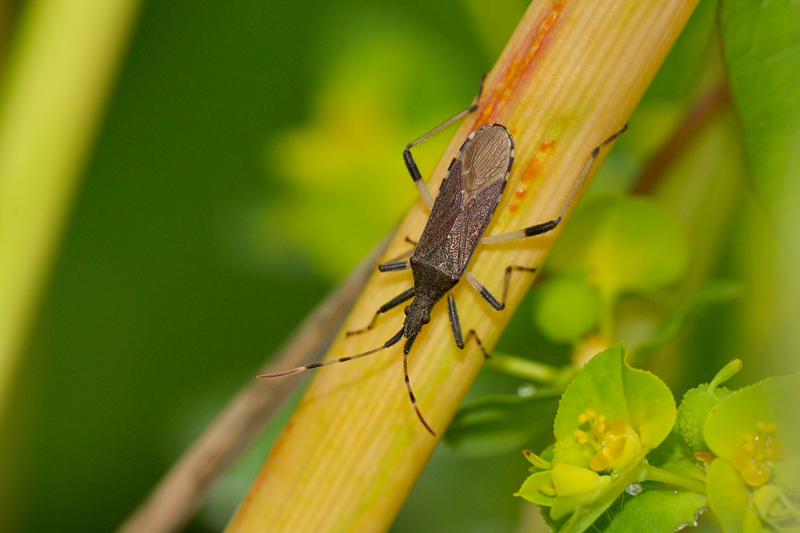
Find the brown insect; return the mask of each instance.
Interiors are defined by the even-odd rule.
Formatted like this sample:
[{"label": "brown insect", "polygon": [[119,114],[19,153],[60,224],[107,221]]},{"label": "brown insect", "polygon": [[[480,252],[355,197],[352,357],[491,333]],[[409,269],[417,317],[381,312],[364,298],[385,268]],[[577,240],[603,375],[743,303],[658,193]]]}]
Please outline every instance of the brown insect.
[{"label": "brown insect", "polygon": [[469,135],[451,162],[434,201],[409,150],[478,108],[473,105],[405,147],[403,157],[409,172],[423,199],[431,211],[425,227],[408,260],[400,258],[378,265],[381,272],[412,270],[415,285],[379,307],[368,327],[346,333],[352,335],[371,329],[379,315],[413,298],[406,308],[403,327],[382,345],[366,352],[329,361],[311,364],[281,372],[257,376],[261,378],[280,377],[327,365],[349,361],[381,351],[392,346],[405,337],[403,364],[405,381],[411,402],[421,423],[432,435],[436,434],[422,415],[411,387],[408,372],[408,355],[415,340],[425,324],[429,323],[433,306],[446,295],[451,329],[457,346],[462,349],[472,337],[487,358],[487,353],[474,329],[463,336],[454,298],[451,289],[464,277],[488,304],[499,311],[504,309],[511,273],[515,271],[535,272],[535,268],[512,266],[506,268],[502,300],[498,300],[476,277],[466,270],[475,249],[480,243],[497,243],[537,236],[553,230],[560,223],[602,148],[611,142],[626,129],[627,125],[593,149],[570,195],[555,219],[511,232],[485,237],[484,232],[502,196],[514,159],[514,140],[504,125],[498,124],[482,126]]}]

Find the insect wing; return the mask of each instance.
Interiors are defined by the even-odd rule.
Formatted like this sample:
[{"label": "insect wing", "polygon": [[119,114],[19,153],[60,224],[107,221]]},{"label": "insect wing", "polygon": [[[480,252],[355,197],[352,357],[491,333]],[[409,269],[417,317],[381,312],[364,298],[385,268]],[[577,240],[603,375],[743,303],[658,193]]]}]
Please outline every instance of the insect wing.
[{"label": "insect wing", "polygon": [[458,253],[453,256],[452,270],[461,277],[497,206],[505,185],[504,181],[497,181],[473,197],[463,206],[462,210],[451,231],[451,239],[457,246]]},{"label": "insect wing", "polygon": [[450,168],[441,185],[425,227],[415,249],[414,256],[415,261],[429,264],[438,268],[444,268],[445,264],[449,262],[450,251],[453,244],[451,236],[452,229],[462,212],[463,207],[459,174],[452,172],[454,165]]},{"label": "insect wing", "polygon": [[498,204],[507,180],[513,160],[514,146],[512,137],[502,125],[482,126],[470,135],[452,161],[438,193],[428,221],[417,245],[414,256],[415,261],[429,264],[457,279],[461,277]]}]

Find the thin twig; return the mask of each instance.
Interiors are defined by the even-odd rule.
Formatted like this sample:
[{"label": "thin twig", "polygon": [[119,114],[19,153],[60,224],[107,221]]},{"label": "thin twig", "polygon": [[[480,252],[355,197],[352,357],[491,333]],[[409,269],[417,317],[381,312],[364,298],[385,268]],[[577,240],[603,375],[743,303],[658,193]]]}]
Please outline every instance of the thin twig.
[{"label": "thin twig", "polygon": [[[295,380],[256,380],[254,375],[159,483],[149,497],[119,529],[119,533],[165,533],[177,530],[188,521],[213,483],[261,431],[269,419],[301,381]],[[379,256],[390,241],[383,239],[339,287],[325,298],[308,316],[294,334],[258,373],[267,373],[316,361],[322,357],[342,326],[350,309],[360,294]]]},{"label": "thin twig", "polygon": [[674,131],[672,135],[649,160],[640,173],[631,190],[631,194],[650,194],[680,154],[684,153],[687,147],[710,121],[731,102],[728,83],[724,80],[719,83],[689,109],[681,123]]}]

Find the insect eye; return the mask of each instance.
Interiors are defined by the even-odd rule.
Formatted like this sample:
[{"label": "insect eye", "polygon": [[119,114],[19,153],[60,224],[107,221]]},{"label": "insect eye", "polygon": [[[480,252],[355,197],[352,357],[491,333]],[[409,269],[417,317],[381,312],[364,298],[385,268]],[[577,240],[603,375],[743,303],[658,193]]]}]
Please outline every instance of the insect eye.
[{"label": "insect eye", "polygon": [[410,307],[408,306],[407,305],[404,309],[404,314],[407,315],[408,315],[410,311]]},{"label": "insect eye", "polygon": [[430,316],[428,315],[424,315],[422,318],[422,323],[424,324],[428,324],[430,321]]}]

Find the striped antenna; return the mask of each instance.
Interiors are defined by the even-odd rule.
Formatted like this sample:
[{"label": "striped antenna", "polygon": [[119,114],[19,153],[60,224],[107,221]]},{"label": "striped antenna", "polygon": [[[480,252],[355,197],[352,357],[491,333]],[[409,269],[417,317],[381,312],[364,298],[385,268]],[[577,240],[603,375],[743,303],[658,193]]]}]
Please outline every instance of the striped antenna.
[{"label": "striped antenna", "polygon": [[362,353],[333,360],[322,362],[314,363],[292,369],[279,372],[260,375],[256,376],[261,379],[280,377],[295,374],[308,370],[337,363],[342,363],[369,355],[378,352],[391,346],[398,342],[402,336],[404,330],[402,328],[398,333],[381,346]]},{"label": "striped antenna", "polygon": [[[383,350],[394,345],[403,337],[404,328],[383,344],[383,345],[359,354],[328,361],[315,363],[279,372],[266,374],[256,376],[260,379],[275,378],[294,374],[328,365],[345,362],[370,355]],[[403,360],[405,381],[411,403],[419,419],[425,428],[436,438],[437,435],[423,417],[417,404],[416,399],[411,387],[408,372],[408,356],[411,347],[417,335],[414,335],[407,340],[404,349],[404,356]]]},{"label": "striped antenna", "polygon": [[414,335],[408,339],[404,348],[404,355],[403,360],[405,381],[409,395],[410,400],[414,408],[419,419],[425,428],[435,437],[437,437],[437,435],[423,417],[417,404],[416,399],[411,387],[408,371],[408,356],[411,347],[417,335]]}]

